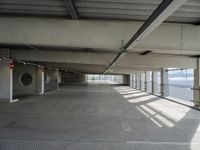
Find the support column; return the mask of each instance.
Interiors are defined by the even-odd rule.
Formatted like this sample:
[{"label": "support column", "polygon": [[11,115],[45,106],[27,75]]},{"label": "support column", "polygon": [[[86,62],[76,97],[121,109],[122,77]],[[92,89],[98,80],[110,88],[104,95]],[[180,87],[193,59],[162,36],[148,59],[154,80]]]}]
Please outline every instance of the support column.
[{"label": "support column", "polygon": [[13,80],[12,82],[13,78],[13,70],[9,68],[9,64],[12,62],[8,61],[1,60],[0,63],[0,90],[1,88],[0,93],[0,101],[3,102],[11,102],[13,97]]},{"label": "support column", "polygon": [[133,88],[132,78],[133,80],[133,74],[130,74],[129,78],[130,76],[129,82],[131,83],[129,83],[131,88],[132,86]]},{"label": "support column", "polygon": [[42,68],[37,68],[37,93],[40,94],[44,94],[44,81],[45,83],[44,78],[44,69]]},{"label": "support column", "polygon": [[134,77],[133,78],[134,82],[133,80],[135,90],[137,86],[136,79],[136,74],[134,72]]},{"label": "support column", "polygon": [[139,73],[136,74],[137,78],[137,89],[140,89],[140,78]]},{"label": "support column", "polygon": [[193,87],[194,95],[194,103],[195,107],[199,107],[200,105],[200,58],[197,58],[197,67],[198,68],[194,69],[194,89]]},{"label": "support column", "polygon": [[0,51],[0,57],[2,57],[0,60],[0,90],[1,88],[0,93],[0,102],[10,102],[10,103],[18,101],[18,99],[13,99],[13,69],[14,65],[11,69],[10,64],[14,63],[12,62],[14,61],[7,60],[1,59],[3,58],[10,58],[10,51],[7,49],[3,49],[1,50]]},{"label": "support column", "polygon": [[158,78],[158,73],[156,72],[152,72],[152,93],[156,94],[156,90],[158,90],[156,86],[157,86]]},{"label": "support column", "polygon": [[147,85],[146,83],[147,87],[147,92],[148,90],[148,86],[150,83],[150,71],[146,71],[146,81]]},{"label": "support column", "polygon": [[139,91],[141,88],[141,80],[140,75],[141,77],[140,73],[138,73],[138,77],[139,87]]},{"label": "support column", "polygon": [[161,90],[160,89],[161,95],[161,96],[165,97],[169,95],[169,91],[168,80],[168,73],[166,68],[162,68],[161,71],[161,75],[160,73],[161,77],[161,82],[160,86]]},{"label": "support column", "polygon": [[147,71],[145,71],[144,76],[145,76],[144,79],[145,80],[144,83],[144,91],[147,91]]},{"label": "support column", "polygon": [[154,86],[155,80],[155,76],[154,78],[155,75],[153,71],[151,72],[152,74],[151,78],[152,88],[152,93],[154,93],[155,89],[155,84]]},{"label": "support column", "polygon": [[138,83],[137,78],[137,73],[135,73],[135,89],[139,88],[138,87],[137,81]]},{"label": "support column", "polygon": [[139,82],[140,88],[139,88],[141,91],[142,87],[142,76],[140,72],[139,74]]},{"label": "support column", "polygon": [[60,78],[59,69],[56,69],[57,77],[57,89],[59,89]]}]

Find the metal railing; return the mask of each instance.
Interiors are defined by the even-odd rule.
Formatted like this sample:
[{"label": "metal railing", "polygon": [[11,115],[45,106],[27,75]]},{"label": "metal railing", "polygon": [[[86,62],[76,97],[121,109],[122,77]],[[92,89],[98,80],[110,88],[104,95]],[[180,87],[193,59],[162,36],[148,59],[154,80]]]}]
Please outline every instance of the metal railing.
[{"label": "metal railing", "polygon": [[153,93],[157,95],[161,95],[161,86],[159,82],[153,82]]},{"label": "metal railing", "polygon": [[146,82],[147,86],[146,84],[147,88],[147,92],[153,93],[152,92],[152,82]]},{"label": "metal railing", "polygon": [[166,87],[167,87],[169,91],[168,90],[168,95],[171,97],[177,98],[183,100],[189,101],[193,101],[194,97],[193,92],[193,87],[189,85],[183,85],[171,84],[167,84]]},{"label": "metal railing", "polygon": [[143,90],[144,92],[145,88],[145,81],[141,81],[141,90]]}]

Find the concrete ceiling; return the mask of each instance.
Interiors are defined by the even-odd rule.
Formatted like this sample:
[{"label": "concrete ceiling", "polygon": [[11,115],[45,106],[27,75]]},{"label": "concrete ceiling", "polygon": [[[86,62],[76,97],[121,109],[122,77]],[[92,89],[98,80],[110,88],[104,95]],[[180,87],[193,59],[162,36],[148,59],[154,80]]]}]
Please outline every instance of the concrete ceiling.
[{"label": "concrete ceiling", "polygon": [[[122,20],[141,21],[145,21],[149,16],[161,2],[163,0],[75,0],[75,6],[77,10],[80,19],[107,19]],[[0,14],[9,15],[37,16],[50,17],[58,17],[71,18],[69,8],[64,0],[0,0]],[[165,22],[175,22],[188,23],[195,24],[200,22],[200,0],[190,0],[179,9],[170,17]]]},{"label": "concrete ceiling", "polygon": [[[0,31],[2,35],[0,38],[0,48],[6,48],[11,49],[11,56],[20,60],[35,62],[44,64],[62,69],[78,71],[88,73],[102,73],[115,57],[122,45],[122,40],[127,42],[131,37],[156,9],[163,0],[73,0],[2,0],[0,3],[0,20],[1,24]],[[112,67],[112,73],[128,74],[134,71],[148,70],[150,69],[157,70],[163,67],[175,67],[196,68],[196,63],[195,59],[189,57],[200,54],[199,47],[199,36],[200,30],[199,26],[193,26],[200,23],[200,0],[189,0],[165,20],[168,24],[162,24],[146,38],[136,46],[130,46],[128,50],[128,54],[121,59],[116,66]],[[140,53],[148,50],[152,50],[150,56],[141,56]],[[176,55],[175,57],[167,56],[160,56],[160,54],[165,55]],[[151,26],[156,29],[155,23]],[[158,22],[162,18],[157,18]],[[182,3],[180,1],[176,3]],[[159,54],[156,56],[153,54]]]}]

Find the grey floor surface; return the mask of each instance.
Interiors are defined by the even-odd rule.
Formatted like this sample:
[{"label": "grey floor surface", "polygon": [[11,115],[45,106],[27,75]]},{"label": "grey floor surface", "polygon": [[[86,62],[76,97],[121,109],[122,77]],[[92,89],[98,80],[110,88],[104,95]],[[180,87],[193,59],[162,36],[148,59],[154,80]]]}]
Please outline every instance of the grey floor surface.
[{"label": "grey floor surface", "polygon": [[0,103],[0,150],[89,150],[200,150],[200,111],[195,110],[160,98],[131,88],[126,86],[112,85],[97,85],[93,84],[89,85],[77,85],[68,85],[61,88],[57,91],[53,91],[41,96],[33,96],[22,98],[19,102],[10,104],[6,103]]}]

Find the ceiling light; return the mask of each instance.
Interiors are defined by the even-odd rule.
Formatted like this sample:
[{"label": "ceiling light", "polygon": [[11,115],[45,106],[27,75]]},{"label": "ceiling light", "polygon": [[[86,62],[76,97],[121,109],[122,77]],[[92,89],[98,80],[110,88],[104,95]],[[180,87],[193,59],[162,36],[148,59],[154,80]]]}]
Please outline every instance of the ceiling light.
[{"label": "ceiling light", "polygon": [[139,54],[142,55],[146,55],[152,52],[153,51],[148,50],[146,51],[145,51]]}]

